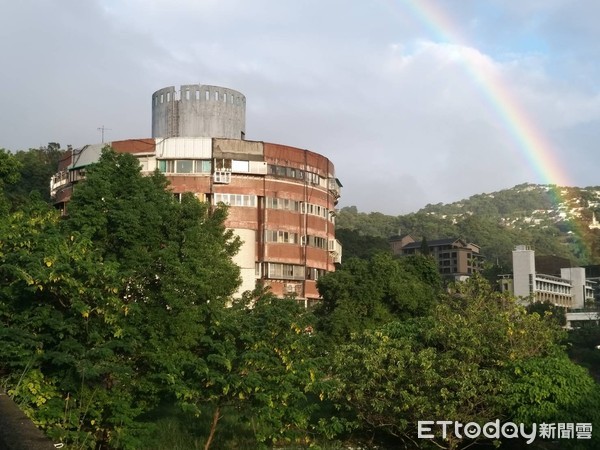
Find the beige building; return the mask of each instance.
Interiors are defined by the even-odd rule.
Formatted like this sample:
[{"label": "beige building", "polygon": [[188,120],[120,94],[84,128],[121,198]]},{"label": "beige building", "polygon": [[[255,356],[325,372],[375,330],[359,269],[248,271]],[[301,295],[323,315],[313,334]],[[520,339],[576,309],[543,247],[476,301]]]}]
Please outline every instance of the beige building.
[{"label": "beige building", "polygon": [[[463,280],[475,273],[481,271],[484,258],[480,253],[480,247],[474,244],[458,238],[439,239],[438,240],[426,241],[429,254],[436,260],[440,274],[446,278],[451,278],[455,280]],[[417,241],[410,235],[398,235],[390,237],[389,241],[392,251],[396,255],[409,255],[422,253],[423,249],[423,241]]]}]

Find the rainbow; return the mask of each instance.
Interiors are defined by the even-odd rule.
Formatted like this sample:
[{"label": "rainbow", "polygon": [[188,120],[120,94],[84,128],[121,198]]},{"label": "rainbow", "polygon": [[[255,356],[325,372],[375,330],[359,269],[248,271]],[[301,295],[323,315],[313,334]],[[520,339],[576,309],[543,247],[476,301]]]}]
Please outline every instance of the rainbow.
[{"label": "rainbow", "polygon": [[[407,10],[420,23],[426,27],[433,40],[439,43],[455,46],[463,62],[463,67],[472,78],[484,99],[488,102],[507,132],[516,144],[522,155],[541,183],[558,186],[573,186],[561,162],[560,153],[541,131],[535,121],[518,101],[510,87],[493,67],[492,61],[487,64],[478,63],[467,53],[467,49],[473,48],[463,36],[460,30],[450,16],[438,5],[431,0],[383,0],[390,9],[404,17]],[[575,223],[574,227],[583,248],[589,249],[589,243],[582,242],[587,226],[582,223]],[[553,194],[560,200],[560,189],[555,188]]]},{"label": "rainbow", "polygon": [[[491,65],[477,64],[467,55],[463,54],[464,68],[473,79],[480,92],[495,112],[507,131],[517,144],[532,170],[537,173],[539,180],[545,184],[555,184],[561,186],[572,186],[567,176],[560,161],[559,153],[539,129],[535,122],[515,97],[511,89],[492,68]],[[406,8],[419,22],[425,25],[436,41],[462,48],[470,48],[460,31],[448,14],[430,0],[402,0],[398,2]]]}]

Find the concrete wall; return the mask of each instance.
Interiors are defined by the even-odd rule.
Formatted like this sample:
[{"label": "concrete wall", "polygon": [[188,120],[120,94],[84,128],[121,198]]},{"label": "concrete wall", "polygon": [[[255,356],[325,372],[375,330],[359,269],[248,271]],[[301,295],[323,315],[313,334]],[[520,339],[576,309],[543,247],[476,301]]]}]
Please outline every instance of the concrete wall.
[{"label": "concrete wall", "polygon": [[561,278],[563,278],[571,281],[572,289],[572,300],[571,307],[573,308],[580,309],[584,307],[585,301],[585,286],[586,284],[585,269],[580,267],[574,268],[561,268]]},{"label": "concrete wall", "polygon": [[535,274],[535,255],[534,251],[523,245],[518,245],[512,253],[513,259],[513,271],[514,277],[513,281],[514,285],[514,295],[517,297],[526,297],[530,295],[530,275]]},{"label": "concrete wall", "polygon": [[245,291],[254,289],[256,285],[255,264],[256,230],[247,229],[238,229],[234,229],[235,234],[240,237],[243,242],[239,252],[232,258],[234,263],[240,267],[242,282],[235,295],[240,296]]},{"label": "concrete wall", "polygon": [[0,391],[0,449],[7,450],[50,450],[55,448],[51,440],[44,435],[25,415],[5,392]]},{"label": "concrete wall", "polygon": [[245,135],[245,114],[246,100],[244,95],[237,91],[222,87],[196,84],[198,85],[182,85],[178,91],[172,86],[158,90],[152,96],[152,137],[213,137],[239,139],[243,139]]}]

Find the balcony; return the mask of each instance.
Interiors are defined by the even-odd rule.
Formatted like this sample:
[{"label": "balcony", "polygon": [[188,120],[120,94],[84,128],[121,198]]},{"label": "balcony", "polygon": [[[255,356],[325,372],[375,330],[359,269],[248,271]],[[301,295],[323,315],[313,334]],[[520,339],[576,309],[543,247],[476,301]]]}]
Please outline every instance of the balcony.
[{"label": "balcony", "polygon": [[334,263],[341,263],[342,253],[342,246],[340,242],[336,239],[330,239],[328,242],[328,250],[332,259]]}]

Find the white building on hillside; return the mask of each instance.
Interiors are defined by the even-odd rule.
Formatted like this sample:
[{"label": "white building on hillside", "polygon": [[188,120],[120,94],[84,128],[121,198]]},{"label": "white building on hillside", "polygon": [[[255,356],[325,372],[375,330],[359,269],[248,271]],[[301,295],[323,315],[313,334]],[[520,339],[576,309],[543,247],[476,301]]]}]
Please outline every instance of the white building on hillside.
[{"label": "white building on hillside", "polygon": [[[570,327],[570,320],[583,320],[578,316],[569,317],[577,313],[568,312],[574,310],[582,310],[587,302],[594,300],[594,282],[586,279],[584,267],[569,267],[560,269],[560,276],[536,273],[535,252],[530,247],[523,245],[518,245],[513,252],[513,272],[512,277],[503,277],[501,281],[501,287],[503,291],[509,290],[519,299],[527,303],[532,302],[549,302],[556,306],[567,308],[567,326]],[[598,320],[598,316],[595,312],[593,317],[586,320]]]},{"label": "white building on hillside", "polygon": [[549,302],[557,306],[579,309],[583,308],[586,301],[594,300],[593,287],[593,282],[586,280],[584,267],[573,267],[561,268],[561,277],[537,273],[535,262],[535,251],[524,245],[518,245],[513,252],[513,283],[512,292],[517,298],[529,299],[535,302]]}]

